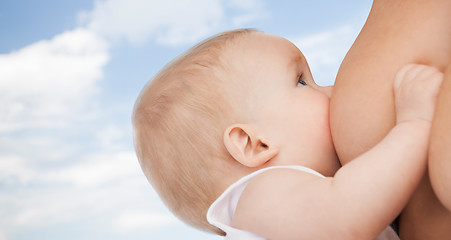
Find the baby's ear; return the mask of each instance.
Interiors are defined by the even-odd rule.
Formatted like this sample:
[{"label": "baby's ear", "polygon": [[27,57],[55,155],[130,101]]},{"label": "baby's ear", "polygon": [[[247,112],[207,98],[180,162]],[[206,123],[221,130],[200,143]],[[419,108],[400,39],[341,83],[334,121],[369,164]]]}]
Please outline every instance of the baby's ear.
[{"label": "baby's ear", "polygon": [[273,146],[271,146],[258,135],[255,129],[251,125],[247,124],[234,124],[228,127],[227,127],[224,133],[224,143],[228,151],[235,160],[248,167],[258,167],[264,164],[270,160],[278,154],[279,150]]}]

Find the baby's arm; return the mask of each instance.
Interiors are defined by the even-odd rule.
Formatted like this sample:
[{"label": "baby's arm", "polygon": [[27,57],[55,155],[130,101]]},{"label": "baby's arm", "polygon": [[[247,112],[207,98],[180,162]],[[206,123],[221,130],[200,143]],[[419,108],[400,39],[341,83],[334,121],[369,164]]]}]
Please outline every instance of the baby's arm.
[{"label": "baby's arm", "polygon": [[429,132],[437,93],[443,77],[436,69],[420,65],[408,65],[399,71],[395,81],[395,92],[397,124],[379,144],[340,169],[333,178],[321,178],[308,174],[286,169],[271,170],[256,177],[245,189],[238,204],[233,223],[235,227],[245,229],[270,239],[330,239],[333,235],[333,239],[370,239],[375,237],[398,215],[415,189],[425,170]]}]

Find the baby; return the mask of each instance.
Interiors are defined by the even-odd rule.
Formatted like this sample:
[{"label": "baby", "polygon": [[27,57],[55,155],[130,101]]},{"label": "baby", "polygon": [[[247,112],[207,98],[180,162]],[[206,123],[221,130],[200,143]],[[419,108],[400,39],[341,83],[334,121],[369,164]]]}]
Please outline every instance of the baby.
[{"label": "baby", "polygon": [[164,202],[177,217],[197,228],[223,235],[230,239],[332,239],[397,239],[396,234],[388,226],[403,208],[425,172],[428,139],[436,96],[443,76],[436,69],[421,65],[409,65],[401,69],[396,78],[394,88],[396,102],[397,124],[379,144],[347,165],[341,167],[334,149],[329,126],[329,99],[332,87],[318,87],[314,82],[307,63],[299,49],[286,39],[254,30],[244,29],[219,34],[195,46],[165,66],[143,90],[136,103],[133,118],[136,151],[143,171]]}]

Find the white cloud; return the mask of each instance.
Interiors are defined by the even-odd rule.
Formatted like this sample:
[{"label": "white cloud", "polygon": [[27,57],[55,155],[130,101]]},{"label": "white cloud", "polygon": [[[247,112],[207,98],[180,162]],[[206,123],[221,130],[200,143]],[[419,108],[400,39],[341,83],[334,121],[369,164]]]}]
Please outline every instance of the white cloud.
[{"label": "white cloud", "polygon": [[[89,141],[76,141],[66,134],[77,128],[76,123],[86,123],[86,119],[95,114],[91,105],[95,105],[95,96],[100,91],[99,84],[103,77],[103,68],[109,60],[108,44],[103,38],[91,31],[83,28],[79,28],[59,34],[48,40],[39,41],[7,54],[0,54],[0,124],[0,222],[3,232],[0,231],[0,240],[11,233],[18,232],[29,227],[49,225],[109,211],[117,205],[116,201],[98,206],[98,202],[107,202],[120,189],[125,192],[124,188],[99,188],[113,182],[126,181],[138,176],[144,181],[133,152],[110,152],[106,148],[98,154],[90,154],[88,148]],[[92,210],[93,206],[104,210]],[[84,152],[76,152],[81,147]],[[89,122],[91,126],[97,122]]]},{"label": "white cloud", "polygon": [[46,168],[34,166],[23,159],[11,157],[0,156],[0,182],[4,185],[0,191],[0,226],[7,227],[8,231],[24,228],[45,226],[72,221],[78,221],[83,218],[92,217],[108,228],[112,218],[107,216],[130,204],[143,206],[143,210],[150,212],[159,204],[154,201],[158,198],[142,174],[137,160],[133,152],[108,153],[97,154],[65,167]]},{"label": "white cloud", "polygon": [[334,83],[336,74],[342,61],[342,60],[357,36],[360,29],[358,27],[350,26],[343,26],[338,28],[301,37],[297,37],[290,39],[294,44],[298,46],[305,56],[308,62],[316,82],[320,85],[330,85]]},{"label": "white cloud", "polygon": [[108,124],[105,126],[101,127],[97,133],[96,134],[96,140],[102,147],[106,149],[109,148],[111,149],[115,147],[120,147],[117,145],[120,145],[121,141],[122,140],[126,137],[125,130],[120,128],[119,126],[112,124]]},{"label": "white cloud", "polygon": [[157,228],[163,227],[168,225],[176,223],[178,221],[173,215],[166,213],[162,213],[144,212],[140,211],[127,211],[122,214],[114,219],[113,222],[114,229],[119,232],[127,232],[139,230],[151,230]]},{"label": "white cloud", "polygon": [[75,187],[82,186],[96,187],[107,182],[124,178],[132,174],[139,174],[140,168],[137,160],[133,152],[121,152],[123,153],[107,154],[98,154],[93,156],[89,156],[85,161],[81,161],[71,166],[61,169],[47,171],[46,174],[40,174],[39,178],[44,181],[48,182],[69,183]]},{"label": "white cloud", "polygon": [[25,164],[25,160],[21,157],[17,155],[0,155],[0,181],[4,184],[12,184],[18,182],[30,182],[37,173]]},{"label": "white cloud", "polygon": [[[88,12],[82,12],[79,17],[84,24],[90,29],[105,36],[115,39],[119,38],[124,38],[133,43],[142,43],[150,39],[153,39],[162,44],[171,45],[194,42],[209,35],[225,26],[236,27],[245,23],[253,20],[263,15],[263,7],[259,0],[230,1],[216,0],[194,0],[190,1],[168,0],[164,1],[150,0],[107,0],[103,1],[97,1],[93,10]],[[231,21],[235,25],[230,25]],[[230,13],[234,11],[238,13]]]},{"label": "white cloud", "polygon": [[97,187],[107,182],[123,178],[134,174],[137,175],[141,174],[139,165],[134,152],[120,152],[116,153],[105,153],[89,155],[71,165],[60,167],[45,168],[34,166],[30,161],[17,155],[0,155],[0,182],[11,184],[19,184],[23,185],[35,183],[36,184],[67,184],[72,187]]},{"label": "white cloud", "polygon": [[103,75],[102,68],[108,60],[107,45],[103,40],[90,31],[83,29],[76,29],[57,35],[53,39],[40,41],[25,47],[17,51],[0,55],[0,100],[2,104],[0,108],[0,132],[6,132],[29,127],[49,126],[62,124],[70,117],[76,116],[79,110],[86,105],[87,101],[92,94],[96,92],[96,85]]},{"label": "white cloud", "polygon": [[90,155],[78,161],[67,166],[49,168],[40,166],[35,166],[25,159],[15,156],[0,156],[0,181],[3,185],[3,189],[0,188],[0,226],[7,227],[5,234],[23,229],[37,228],[57,224],[82,221],[82,219],[88,218],[100,225],[104,229],[108,229],[121,233],[128,233],[140,230],[152,230],[180,222],[169,212],[148,183],[142,173],[134,152],[118,152],[116,153],[102,153]]},{"label": "white cloud", "polygon": [[258,0],[230,0],[226,1],[226,3],[229,7],[230,8],[235,9],[239,9],[241,10],[241,14],[232,17],[232,22],[234,27],[239,27],[244,25],[247,23],[257,19],[267,17],[268,13],[264,9],[265,7],[262,1]]}]

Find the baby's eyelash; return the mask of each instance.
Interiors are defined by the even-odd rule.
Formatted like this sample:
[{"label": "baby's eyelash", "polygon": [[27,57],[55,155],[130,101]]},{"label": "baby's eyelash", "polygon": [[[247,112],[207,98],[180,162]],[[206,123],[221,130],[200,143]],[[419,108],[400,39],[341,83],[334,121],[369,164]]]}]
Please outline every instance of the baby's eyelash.
[{"label": "baby's eyelash", "polygon": [[301,74],[298,79],[297,86],[306,86],[307,84],[303,79],[303,75]]}]

